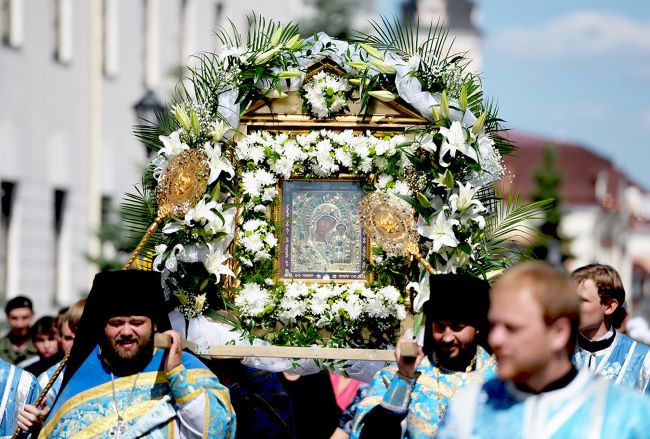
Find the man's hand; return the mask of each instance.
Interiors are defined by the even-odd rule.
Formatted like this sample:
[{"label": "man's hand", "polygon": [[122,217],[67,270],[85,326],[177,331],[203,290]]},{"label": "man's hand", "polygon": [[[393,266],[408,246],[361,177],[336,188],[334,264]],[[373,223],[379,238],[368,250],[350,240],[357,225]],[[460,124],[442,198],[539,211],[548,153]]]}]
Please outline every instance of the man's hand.
[{"label": "man's hand", "polygon": [[402,344],[407,343],[413,343],[413,340],[400,340],[396,348],[395,353],[396,358],[398,363],[398,371],[402,376],[410,378],[414,378],[416,369],[419,364],[424,356],[421,346],[417,346],[417,357],[403,357],[401,354],[401,348]]},{"label": "man's hand", "polygon": [[179,365],[181,364],[182,348],[182,342],[180,334],[177,332],[172,330],[168,330],[163,333],[169,336],[171,341],[171,345],[165,354],[164,361],[164,367],[166,372],[169,372]]},{"label": "man's hand", "polygon": [[23,431],[30,431],[34,429],[40,429],[46,417],[50,410],[50,408],[44,405],[40,408],[27,404],[23,408],[19,413],[17,417],[17,424]]}]

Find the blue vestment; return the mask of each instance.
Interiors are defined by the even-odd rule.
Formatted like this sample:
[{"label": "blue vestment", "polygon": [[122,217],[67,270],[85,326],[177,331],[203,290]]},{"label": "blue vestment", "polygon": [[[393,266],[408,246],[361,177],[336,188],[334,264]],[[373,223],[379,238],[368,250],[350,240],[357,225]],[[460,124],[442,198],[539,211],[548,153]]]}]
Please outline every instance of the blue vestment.
[{"label": "blue vestment", "polygon": [[481,439],[573,439],[578,438],[601,439],[641,439],[650,436],[650,398],[620,386],[616,386],[586,370],[581,370],[569,384],[562,388],[537,394],[521,391],[510,382],[493,379],[481,385],[468,386],[460,391],[450,405],[449,411],[439,429],[437,439],[460,439],[464,438]]},{"label": "blue vestment", "polygon": [[613,342],[606,348],[592,353],[579,347],[573,357],[573,363],[578,369],[587,368],[617,384],[620,384],[650,394],[650,347],[636,341],[621,333],[615,333]]},{"label": "blue vestment", "polygon": [[385,408],[396,413],[406,413],[406,418],[402,425],[403,437],[411,439],[420,439],[433,437],[451,399],[458,389],[470,383],[480,382],[493,376],[495,372],[495,361],[486,351],[479,347],[477,353],[476,370],[468,372],[459,372],[449,371],[437,367],[425,356],[417,368],[421,375],[411,384],[396,375],[397,367],[391,367],[384,369],[377,373],[370,385],[367,396],[358,404],[350,438],[356,439],[360,437],[365,417],[374,407],[380,404]]},{"label": "blue vestment", "polygon": [[[55,381],[50,388],[46,396],[46,405],[51,408],[54,402],[62,384],[65,367],[57,377]],[[52,366],[44,372],[38,376],[38,382],[40,386],[44,389],[54,374],[61,362],[58,362]]]},{"label": "blue vestment", "polygon": [[27,372],[9,363],[0,358],[0,438],[11,437],[16,429],[16,419],[18,414],[22,409],[25,403],[32,404],[36,401],[41,390],[34,376]]},{"label": "blue vestment", "polygon": [[169,372],[164,372],[163,351],[156,349],[151,360],[141,373],[112,378],[111,373],[100,357],[99,350],[96,346],[93,351],[74,374],[62,390],[44,425],[39,437],[46,438],[66,438],[78,435],[82,437],[105,438],[111,437],[111,431],[118,425],[118,411],[123,419],[125,430],[120,434],[122,439],[140,437],[163,438],[192,437],[227,438],[235,436],[235,415],[231,406],[228,390],[220,384],[216,376],[191,354],[183,353],[182,364]]}]

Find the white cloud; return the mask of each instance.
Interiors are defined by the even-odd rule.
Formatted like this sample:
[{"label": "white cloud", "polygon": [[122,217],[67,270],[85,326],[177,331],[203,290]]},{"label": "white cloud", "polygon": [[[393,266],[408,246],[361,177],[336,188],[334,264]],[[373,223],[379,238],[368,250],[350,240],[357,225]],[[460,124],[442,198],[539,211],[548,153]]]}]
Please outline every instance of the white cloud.
[{"label": "white cloud", "polygon": [[633,18],[615,14],[596,11],[577,11],[553,19],[535,26],[506,28],[488,38],[488,44],[499,52],[523,58],[540,59],[552,59],[583,56],[634,54],[647,57],[650,52],[650,21],[640,21]]}]

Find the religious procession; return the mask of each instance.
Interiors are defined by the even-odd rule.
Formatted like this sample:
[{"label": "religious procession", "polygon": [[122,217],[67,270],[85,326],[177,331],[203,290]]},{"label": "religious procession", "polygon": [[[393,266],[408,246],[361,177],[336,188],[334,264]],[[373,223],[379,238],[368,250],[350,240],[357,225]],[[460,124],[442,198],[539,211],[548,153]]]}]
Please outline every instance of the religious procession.
[{"label": "religious procession", "polygon": [[[60,246],[81,230],[65,224],[64,206],[75,198],[62,189],[55,189],[53,298],[42,301],[36,293],[16,293],[11,248],[18,223],[7,221],[20,192],[2,173],[2,275],[6,333],[0,341],[0,438],[227,438],[252,439],[595,438],[650,439],[650,347],[627,310],[644,315],[636,271],[605,257],[580,257],[563,242],[555,216],[561,196],[522,194],[507,160],[527,154],[504,121],[509,118],[487,94],[467,50],[455,50],[448,24],[404,19],[380,15],[352,36],[330,35],[321,29],[305,32],[298,23],[254,14],[242,22],[229,18],[212,34],[216,49],[190,53],[167,101],[140,115],[131,136],[146,147],[147,157],[134,186],[121,194],[114,263],[88,256],[89,275],[67,273],[65,263],[73,257]],[[87,6],[100,30],[91,32],[108,55],[118,1],[92,1]],[[200,3],[184,1],[181,21],[198,27]],[[129,163],[112,162],[99,152],[93,172],[110,174]],[[62,0],[53,11],[63,28],[75,7]],[[150,31],[152,17],[165,14],[150,0],[141,11]],[[71,301],[72,278],[86,283],[85,291]],[[8,22],[21,14],[22,1],[7,6]],[[65,169],[74,169],[56,154],[48,157]],[[52,179],[74,178],[58,169]],[[451,2],[441,2],[451,19]],[[554,238],[534,247],[540,236]]]}]

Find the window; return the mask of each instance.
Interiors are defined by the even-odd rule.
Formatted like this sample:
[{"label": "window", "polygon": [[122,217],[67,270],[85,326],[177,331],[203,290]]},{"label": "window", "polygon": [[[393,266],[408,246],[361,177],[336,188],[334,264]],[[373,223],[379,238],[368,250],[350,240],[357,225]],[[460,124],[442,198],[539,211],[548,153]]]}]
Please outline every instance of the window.
[{"label": "window", "polygon": [[55,59],[63,64],[67,64],[72,61],[73,51],[73,9],[72,0],[56,0],[55,23]]},{"label": "window", "polygon": [[66,198],[67,194],[65,190],[59,189],[54,189],[53,222],[53,252],[54,250],[53,258],[54,262],[53,271],[53,283],[54,287],[53,304],[57,305],[63,302],[61,299],[68,293],[64,289],[64,280],[68,268],[66,263],[67,257],[66,248],[63,237],[65,214]]},{"label": "window", "polygon": [[3,27],[2,38],[4,43],[13,48],[21,48],[24,42],[23,27],[23,0],[3,0]]},{"label": "window", "polygon": [[0,275],[0,300],[4,301],[7,297],[8,282],[7,281],[8,277],[9,233],[12,214],[13,201],[15,192],[15,183],[6,181],[2,181],[0,187]]}]

